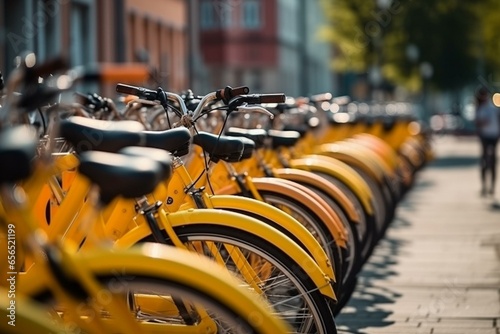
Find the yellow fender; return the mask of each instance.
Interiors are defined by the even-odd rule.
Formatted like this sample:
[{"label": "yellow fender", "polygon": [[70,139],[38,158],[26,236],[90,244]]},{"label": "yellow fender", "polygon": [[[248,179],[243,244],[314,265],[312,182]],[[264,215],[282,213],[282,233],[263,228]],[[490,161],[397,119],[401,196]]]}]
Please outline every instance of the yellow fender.
[{"label": "yellow fender", "polygon": [[364,152],[360,153],[360,151],[353,150],[351,145],[345,141],[336,143],[319,145],[315,150],[315,154],[328,156],[339,160],[351,166],[356,166],[362,170],[379,184],[383,183],[383,174],[379,167],[373,162],[371,157]]},{"label": "yellow fender", "polygon": [[[317,263],[298,245],[285,235],[276,229],[256,219],[240,214],[228,211],[215,209],[189,209],[189,210],[170,213],[160,212],[163,216],[173,228],[184,226],[204,224],[209,225],[226,226],[230,228],[234,228],[251,233],[258,237],[268,240],[272,240],[273,244],[285,252],[293,259],[298,262],[311,278],[323,295],[336,300],[336,297],[331,284],[331,278],[323,272]],[[142,223],[125,234],[125,235],[115,242],[116,248],[127,248],[136,244],[147,237],[151,234],[150,230],[146,223]]]},{"label": "yellow fender", "polygon": [[[258,319],[267,319],[261,323],[263,333],[285,333],[289,330],[283,322],[277,318],[273,319],[267,315],[269,311],[269,306],[248,289],[241,289],[241,282],[231,275],[226,270],[204,256],[181,249],[155,243],[147,243],[125,250],[95,250],[75,254],[77,264],[95,275],[115,275],[117,284],[112,287],[118,289],[123,288],[125,293],[127,281],[120,281],[120,275],[136,275],[143,274],[148,276],[175,282],[186,283],[197,288],[201,291],[211,295],[216,294],[219,299],[229,306],[239,314],[251,314]],[[47,287],[34,279],[29,285],[28,294],[33,295]],[[220,292],[215,287],[223,288]]]},{"label": "yellow fender", "polygon": [[[37,307],[35,303],[27,297],[17,294],[16,293],[14,309],[11,304],[12,298],[8,298],[9,290],[1,288],[0,291],[0,315],[3,319],[0,323],[0,332],[5,333],[47,333],[60,334],[65,333],[72,334],[70,333],[76,334],[78,332],[69,328],[64,328],[64,325],[55,319],[48,318],[46,309]],[[13,311],[9,310],[9,308],[15,310]]]},{"label": "yellow fender", "polygon": [[308,171],[294,168],[279,168],[272,171],[279,178],[301,183],[309,184],[322,190],[337,201],[337,202],[345,211],[350,220],[356,223],[360,223],[360,217],[353,204],[343,192],[336,186],[325,181],[322,177]]},{"label": "yellow fender", "polygon": [[425,149],[423,140],[417,136],[410,136],[412,137],[408,137],[404,144],[407,144],[414,148],[418,153],[418,154],[422,156],[421,160],[425,160]]},{"label": "yellow fender", "polygon": [[387,143],[382,139],[369,134],[359,134],[350,139],[353,141],[358,141],[364,145],[368,147],[376,153],[389,165],[391,169],[396,169],[398,164],[397,161],[397,154],[395,150]]},{"label": "yellow fender", "polygon": [[[316,194],[310,190],[300,185],[294,184],[290,181],[277,178],[252,178],[253,183],[259,191],[272,191],[280,193],[287,193],[291,194],[298,200],[316,213],[321,219],[339,246],[345,248],[346,246],[347,237],[342,225],[337,215],[333,210],[329,209],[328,205]],[[299,186],[301,191],[296,191]]]},{"label": "yellow fender", "polygon": [[250,200],[244,197],[229,195],[217,195],[209,197],[214,208],[219,209],[232,209],[259,215],[271,220],[285,229],[297,237],[322,270],[331,278],[335,281],[335,275],[329,259],[327,255],[318,242],[303,225],[291,216],[273,206],[266,203],[255,200]]},{"label": "yellow fender", "polygon": [[292,159],[289,161],[292,168],[296,168],[321,172],[332,176],[340,180],[350,188],[358,197],[366,212],[370,215],[374,215],[374,210],[372,204],[372,194],[366,182],[349,166],[345,163],[339,160],[330,157],[318,155],[307,155],[297,159]]},{"label": "yellow fender", "polygon": [[352,152],[358,156],[362,161],[365,157],[372,162],[373,166],[376,166],[380,170],[382,177],[384,176],[395,177],[395,168],[393,169],[384,159],[381,154],[367,145],[363,140],[355,139],[349,139],[343,142],[343,144],[350,148]]},{"label": "yellow fender", "polygon": [[410,143],[406,141],[401,144],[399,152],[406,157],[407,157],[415,169],[416,169],[421,166],[424,162],[420,154],[416,148]]}]

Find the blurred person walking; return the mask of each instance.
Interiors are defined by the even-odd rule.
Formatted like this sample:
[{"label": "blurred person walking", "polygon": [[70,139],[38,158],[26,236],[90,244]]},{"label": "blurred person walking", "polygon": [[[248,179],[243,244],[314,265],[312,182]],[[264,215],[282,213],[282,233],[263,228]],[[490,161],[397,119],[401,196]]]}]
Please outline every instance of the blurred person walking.
[{"label": "blurred person walking", "polygon": [[[475,93],[476,105],[476,115],[475,122],[477,133],[481,143],[482,149],[480,162],[481,180],[481,196],[489,195],[493,196],[495,191],[496,179],[497,147],[498,140],[500,136],[500,109],[494,105],[490,94],[486,87],[482,87]],[[488,188],[488,178],[490,182]]]}]

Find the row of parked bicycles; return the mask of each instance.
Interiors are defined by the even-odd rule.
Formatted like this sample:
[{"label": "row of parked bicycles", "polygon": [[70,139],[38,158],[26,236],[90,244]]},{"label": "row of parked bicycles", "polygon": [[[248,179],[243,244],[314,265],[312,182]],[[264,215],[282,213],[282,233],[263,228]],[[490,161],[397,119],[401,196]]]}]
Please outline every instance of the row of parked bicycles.
[{"label": "row of parked bicycles", "polygon": [[356,285],[357,276],[394,217],[397,204],[412,184],[416,174],[432,156],[429,139],[403,103],[375,112],[367,105],[354,104],[345,97],[334,97],[329,93],[303,98],[288,98],[283,94],[254,94],[246,87],[228,87],[200,96],[190,91],[177,93],[143,87],[126,82],[126,67],[115,90],[124,98],[120,102],[92,93],[75,93],[69,102],[60,98],[86,76],[57,61],[37,64],[33,53],[19,60],[18,66],[0,86],[0,248],[0,332],[7,333],[337,333],[335,318],[347,302]]}]

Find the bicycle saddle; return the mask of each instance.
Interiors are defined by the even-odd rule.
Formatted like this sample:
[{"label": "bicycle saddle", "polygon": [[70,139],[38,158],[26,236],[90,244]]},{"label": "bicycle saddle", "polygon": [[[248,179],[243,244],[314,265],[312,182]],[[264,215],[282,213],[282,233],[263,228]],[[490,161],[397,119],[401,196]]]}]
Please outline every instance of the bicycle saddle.
[{"label": "bicycle saddle", "polygon": [[216,162],[219,160],[223,160],[229,162],[235,162],[240,161],[243,154],[244,144],[241,138],[225,136],[220,136],[205,132],[200,132],[193,136],[193,143],[203,148],[203,150],[209,153],[212,161]]},{"label": "bicycle saddle", "polygon": [[149,158],[157,162],[161,165],[163,173],[162,174],[162,180],[169,179],[172,175],[172,154],[162,149],[147,147],[130,146],[122,149],[117,153],[123,154],[129,156],[136,156]]},{"label": "bicycle saddle", "polygon": [[140,146],[144,141],[144,135],[141,133],[144,129],[143,125],[135,121],[109,121],[99,120],[76,116],[73,116],[60,122],[60,135],[72,144],[77,153],[94,150],[108,152],[116,152],[122,148],[128,146]]},{"label": "bicycle saddle", "polygon": [[189,152],[191,137],[191,133],[186,127],[182,127],[175,128],[161,131],[144,131],[145,137],[145,146],[153,148],[162,149],[168,151],[174,155],[179,157],[185,155]]},{"label": "bicycle saddle", "polygon": [[275,149],[281,147],[291,147],[295,145],[298,141],[300,139],[300,135],[298,131],[293,131],[269,130],[268,132],[268,136],[272,139],[272,148]]},{"label": "bicycle saddle", "polygon": [[283,129],[285,131],[295,131],[299,133],[300,135],[300,137],[304,137],[307,133],[309,129],[309,128],[307,125],[303,124],[300,125],[286,124]]},{"label": "bicycle saddle", "polygon": [[92,183],[96,184],[100,190],[100,199],[102,203],[109,204],[112,200],[120,195],[126,198],[135,198],[152,192],[162,179],[163,170],[159,162],[142,156],[129,156],[121,154],[96,151],[89,151],[81,153],[78,169],[80,173],[90,179]]},{"label": "bicycle saddle", "polygon": [[267,137],[267,132],[263,129],[249,129],[234,127],[230,127],[225,133],[225,135],[230,136],[241,137],[245,137],[253,141],[256,149],[262,148],[265,144],[265,140]]},{"label": "bicycle saddle", "polygon": [[243,145],[243,150],[242,155],[240,159],[240,161],[251,157],[255,149],[255,142],[250,139],[243,136],[233,137],[236,138],[237,138],[242,141]]},{"label": "bicycle saddle", "polygon": [[30,127],[25,125],[2,129],[0,132],[0,183],[13,182],[17,182],[30,176],[32,171],[32,162],[37,154],[37,139],[36,132]]}]

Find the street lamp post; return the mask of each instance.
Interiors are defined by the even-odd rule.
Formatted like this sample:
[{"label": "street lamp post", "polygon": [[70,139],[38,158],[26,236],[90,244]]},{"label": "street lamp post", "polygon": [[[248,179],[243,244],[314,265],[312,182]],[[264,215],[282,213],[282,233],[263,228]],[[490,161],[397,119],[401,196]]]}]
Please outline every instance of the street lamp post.
[{"label": "street lamp post", "polygon": [[423,121],[428,124],[430,120],[431,115],[429,103],[429,82],[433,75],[434,71],[432,64],[425,61],[421,63],[419,68],[421,77],[423,81],[423,95],[422,99],[423,113]]},{"label": "street lamp post", "polygon": [[[368,73],[368,78],[373,88],[372,94],[372,98],[376,100],[381,100],[383,97],[381,86],[384,80],[382,72],[383,60],[383,49],[384,29],[387,23],[382,20],[382,22],[378,21],[379,27],[379,33],[373,36],[374,49],[376,53],[374,62]],[[393,0],[375,0],[376,7],[380,12],[384,12],[388,10],[392,4]]]}]

